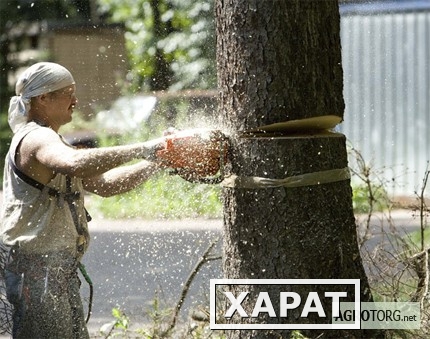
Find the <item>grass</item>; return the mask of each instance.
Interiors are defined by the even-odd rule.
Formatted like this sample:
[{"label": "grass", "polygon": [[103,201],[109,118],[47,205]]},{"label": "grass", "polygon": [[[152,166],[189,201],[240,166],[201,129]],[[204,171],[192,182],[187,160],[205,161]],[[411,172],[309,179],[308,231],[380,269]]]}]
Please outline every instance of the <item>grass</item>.
[{"label": "grass", "polygon": [[[419,230],[408,234],[407,238],[406,236],[406,240],[409,244],[410,242],[414,248],[420,248],[421,244],[421,231]],[[430,246],[430,228],[425,228],[424,233],[424,239],[425,239],[424,243],[426,247]]]},{"label": "grass", "polygon": [[[89,196],[87,200],[87,206],[92,213],[98,213],[103,217],[111,219],[130,218],[155,219],[180,219],[201,217],[206,218],[222,218],[222,188],[218,185],[208,185],[191,183],[178,176],[163,172],[151,178],[145,183],[131,192],[108,198],[103,198],[93,195]],[[367,213],[370,209],[366,186],[354,186],[353,191],[353,205],[355,213]],[[376,197],[374,201],[373,212],[384,210],[387,206],[387,195],[383,190],[376,190]]]},{"label": "grass", "polygon": [[167,173],[162,173],[150,179],[140,187],[130,192],[109,198],[102,198],[91,195],[87,204],[90,211],[95,210],[102,214],[106,218],[132,218],[155,219],[176,219],[201,217],[208,218],[220,218],[222,214],[221,188],[216,185],[193,184],[177,176],[172,176]]}]

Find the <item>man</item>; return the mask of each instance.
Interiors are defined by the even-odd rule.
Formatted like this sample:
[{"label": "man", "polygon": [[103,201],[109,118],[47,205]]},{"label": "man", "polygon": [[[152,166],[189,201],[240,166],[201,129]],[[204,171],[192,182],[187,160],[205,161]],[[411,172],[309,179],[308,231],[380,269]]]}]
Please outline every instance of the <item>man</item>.
[{"label": "man", "polygon": [[[75,81],[67,69],[58,64],[42,62],[31,66],[19,78],[16,85],[16,95],[11,99],[9,111],[9,122],[14,134],[5,163],[4,176],[1,240],[10,249],[4,273],[8,300],[13,304],[13,338],[89,338],[88,331],[84,320],[82,303],[79,294],[79,280],[77,274],[79,262],[88,247],[89,239],[87,224],[87,214],[84,207],[84,190],[103,196],[110,196],[133,189],[159,170],[159,164],[153,161],[155,151],[163,145],[163,139],[121,146],[92,149],[76,149],[67,144],[58,133],[59,128],[72,120],[73,111],[78,102],[75,92]],[[146,159],[131,165],[119,166],[135,159]]]}]

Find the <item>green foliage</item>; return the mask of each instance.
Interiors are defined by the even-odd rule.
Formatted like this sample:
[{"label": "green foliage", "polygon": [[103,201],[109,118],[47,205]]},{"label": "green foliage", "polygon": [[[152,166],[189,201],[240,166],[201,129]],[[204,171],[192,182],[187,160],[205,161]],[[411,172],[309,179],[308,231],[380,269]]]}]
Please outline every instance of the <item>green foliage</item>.
[{"label": "green foliage", "polygon": [[296,330],[294,330],[293,332],[292,330],[291,337],[289,338],[294,339],[308,339],[308,337],[304,336],[300,331]]},{"label": "green foliage", "polygon": [[115,326],[117,328],[124,329],[122,330],[127,330],[129,326],[129,319],[120,309],[116,308],[115,307],[112,311],[112,314],[115,319],[116,319]]},{"label": "green foliage", "polygon": [[34,1],[4,0],[0,2],[0,9],[4,20],[1,25],[10,26],[10,23],[18,23],[24,21],[38,21],[48,19],[56,19],[54,20],[81,18],[89,16],[90,7],[89,0],[74,0],[70,1],[58,0],[40,0]]},{"label": "green foliage", "polygon": [[430,248],[430,228],[427,227],[429,225],[425,225],[426,228],[422,235],[420,230],[413,232],[407,235],[405,238],[406,242],[411,244],[411,247],[416,249],[420,248],[421,244],[422,236],[424,236],[424,244],[426,248]]},{"label": "green foliage", "polygon": [[[162,339],[177,338],[185,338],[196,339],[205,338],[224,339],[225,337],[221,331],[216,331],[210,330],[208,321],[196,322],[190,319],[189,323],[179,325],[174,328],[173,332],[164,330],[172,313],[172,308],[163,308],[157,295],[152,302],[152,307],[147,313],[150,322],[137,326],[132,326],[130,320],[120,308],[113,308],[112,313],[114,320],[103,325],[100,329],[100,334],[107,338],[115,337],[128,338]],[[302,336],[296,336],[295,339],[307,339]]]},{"label": "green foliage", "polygon": [[353,206],[354,212],[359,214],[386,210],[389,205],[389,198],[387,192],[384,187],[380,185],[376,185],[372,183],[370,189],[367,184],[353,185]]},{"label": "green foliage", "polygon": [[157,293],[152,303],[152,309],[147,312],[147,314],[151,322],[149,323],[151,324],[150,328],[145,330],[141,330],[140,332],[145,334],[147,338],[161,338],[166,337],[163,327],[172,313],[172,308],[163,308],[161,305],[160,300]]},{"label": "green foliage", "polygon": [[112,22],[125,24],[127,30],[126,40],[131,68],[127,77],[131,91],[155,89],[151,86],[152,80],[160,74],[160,62],[164,62],[168,69],[166,75],[169,76],[167,87],[174,90],[194,88],[206,89],[216,87],[215,53],[216,49],[213,10],[213,2],[208,0],[195,1],[191,0],[160,0],[156,1],[144,0],[98,0],[99,11],[107,15]]},{"label": "green foliage", "polygon": [[103,325],[100,330],[101,334],[106,335],[106,338],[116,336],[127,337],[126,335],[129,331],[130,322],[129,317],[122,311],[117,307],[112,309],[112,315],[114,320],[110,322]]},{"label": "green foliage", "polygon": [[348,151],[349,156],[353,158],[352,164],[350,164],[350,170],[352,174],[351,184],[353,191],[353,208],[355,213],[361,213],[372,214],[373,212],[386,210],[386,209],[391,207],[391,202],[384,182],[381,182],[379,173],[380,171],[373,167],[371,163],[368,163],[357,149],[350,147]]}]

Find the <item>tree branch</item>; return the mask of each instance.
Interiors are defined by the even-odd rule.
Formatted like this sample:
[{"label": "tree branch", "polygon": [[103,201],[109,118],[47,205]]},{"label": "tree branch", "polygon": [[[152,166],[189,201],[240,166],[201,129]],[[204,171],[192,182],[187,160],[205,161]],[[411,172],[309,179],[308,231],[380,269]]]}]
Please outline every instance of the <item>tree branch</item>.
[{"label": "tree branch", "polygon": [[173,315],[170,323],[168,327],[164,333],[164,335],[168,335],[172,331],[176,324],[178,316],[185,300],[192,282],[199,271],[203,265],[207,262],[221,259],[221,256],[211,256],[209,255],[214,246],[216,245],[220,238],[216,238],[208,247],[199,260],[191,272],[186,281],[184,285],[178,301],[174,310],[174,314]]}]

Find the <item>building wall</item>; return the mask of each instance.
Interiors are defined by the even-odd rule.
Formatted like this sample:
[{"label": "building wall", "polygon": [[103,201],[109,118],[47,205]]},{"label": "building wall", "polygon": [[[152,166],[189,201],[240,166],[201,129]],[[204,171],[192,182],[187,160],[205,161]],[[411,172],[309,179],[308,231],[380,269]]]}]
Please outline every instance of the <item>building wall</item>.
[{"label": "building wall", "polygon": [[[391,13],[343,15],[341,21],[342,52],[344,73],[345,120],[339,127],[340,131],[345,134],[351,146],[358,150],[378,174],[377,180],[383,181],[391,193],[396,195],[413,196],[415,192],[420,192],[424,176],[430,157],[430,11],[416,12],[410,11]],[[354,160],[351,156],[350,162],[354,165]]]},{"label": "building wall", "polygon": [[124,30],[119,26],[91,27],[82,27],[62,29],[51,29],[48,35],[48,44],[52,60],[63,65],[71,71],[77,84],[77,95],[79,102],[79,109],[86,116],[90,116],[103,108],[105,108],[119,96],[121,88],[124,84],[127,68],[124,33]]}]

